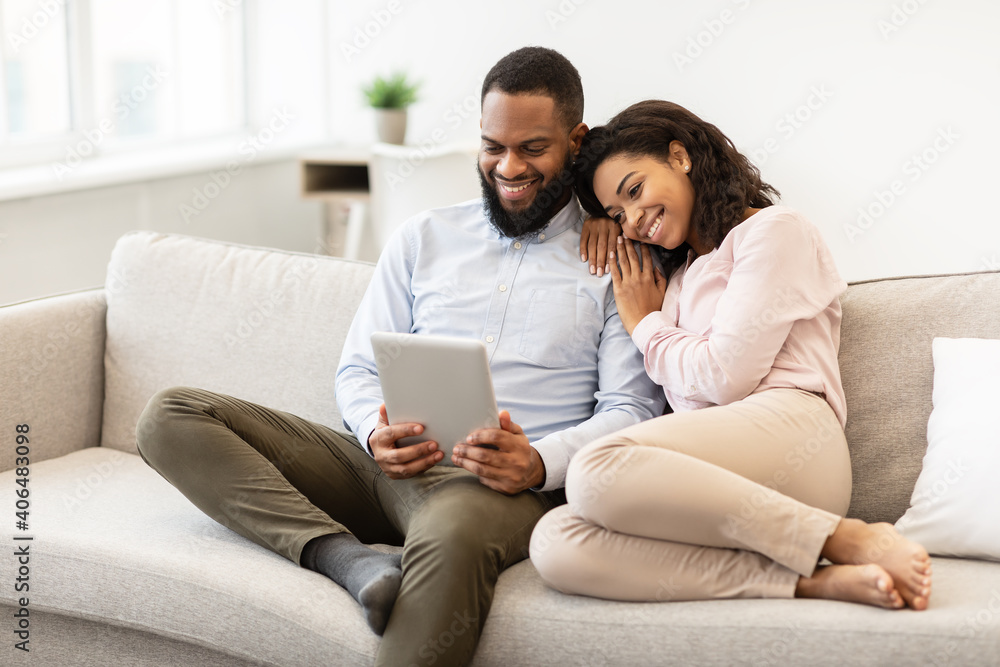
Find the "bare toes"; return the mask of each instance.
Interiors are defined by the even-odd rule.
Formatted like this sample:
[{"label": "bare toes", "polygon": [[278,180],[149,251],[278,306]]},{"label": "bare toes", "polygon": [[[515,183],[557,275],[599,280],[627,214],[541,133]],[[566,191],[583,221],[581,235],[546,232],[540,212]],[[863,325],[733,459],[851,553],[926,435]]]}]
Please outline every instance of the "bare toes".
[{"label": "bare toes", "polygon": [[889,573],[880,566],[872,564],[865,565],[834,565],[818,568],[812,577],[802,579],[796,589],[796,596],[838,600],[867,604],[884,608],[895,609],[903,607],[905,602],[896,589]]},{"label": "bare toes", "polygon": [[926,609],[931,590],[931,560],[925,549],[919,544],[909,541],[898,532],[892,524],[885,523],[869,524],[853,519],[844,519],[841,524],[843,531],[839,536],[840,540],[834,546],[835,555],[844,559],[833,562],[868,563],[880,566],[891,576],[897,591],[907,605],[915,609]]}]

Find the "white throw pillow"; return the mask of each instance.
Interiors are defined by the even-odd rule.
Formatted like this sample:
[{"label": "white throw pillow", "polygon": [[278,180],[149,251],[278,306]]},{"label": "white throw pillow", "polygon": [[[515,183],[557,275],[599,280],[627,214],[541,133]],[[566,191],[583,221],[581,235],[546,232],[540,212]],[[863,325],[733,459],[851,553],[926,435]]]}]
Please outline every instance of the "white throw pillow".
[{"label": "white throw pillow", "polygon": [[928,446],[911,500],[911,507],[895,525],[906,537],[921,544],[932,554],[971,557],[1000,560],[1000,485],[997,481],[1000,476],[1000,340],[935,338],[932,344],[934,373],[933,390],[933,408],[928,424]]}]

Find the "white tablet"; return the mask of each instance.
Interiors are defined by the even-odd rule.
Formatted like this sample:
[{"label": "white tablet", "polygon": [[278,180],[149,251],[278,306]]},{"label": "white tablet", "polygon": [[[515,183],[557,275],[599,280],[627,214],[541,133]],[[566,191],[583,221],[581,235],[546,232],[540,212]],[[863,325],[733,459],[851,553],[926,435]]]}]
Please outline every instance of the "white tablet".
[{"label": "white tablet", "polygon": [[498,411],[489,367],[486,347],[482,341],[448,336],[377,332],[372,334],[371,340],[389,423],[418,423],[424,425],[424,433],[397,441],[402,446],[433,440],[445,455],[439,465],[452,465],[451,456],[454,445],[465,440],[469,433],[480,428],[499,428]]}]

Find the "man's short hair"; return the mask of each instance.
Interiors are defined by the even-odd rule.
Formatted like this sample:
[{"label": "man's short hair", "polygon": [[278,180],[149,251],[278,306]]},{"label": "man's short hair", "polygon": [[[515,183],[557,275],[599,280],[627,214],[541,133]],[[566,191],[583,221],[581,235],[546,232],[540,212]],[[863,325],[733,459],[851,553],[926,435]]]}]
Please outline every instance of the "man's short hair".
[{"label": "man's short hair", "polygon": [[580,75],[572,63],[557,51],[542,47],[524,47],[506,55],[494,65],[485,77],[482,88],[481,103],[489,92],[495,90],[507,94],[542,94],[553,98],[560,119],[569,131],[583,120],[584,98]]}]

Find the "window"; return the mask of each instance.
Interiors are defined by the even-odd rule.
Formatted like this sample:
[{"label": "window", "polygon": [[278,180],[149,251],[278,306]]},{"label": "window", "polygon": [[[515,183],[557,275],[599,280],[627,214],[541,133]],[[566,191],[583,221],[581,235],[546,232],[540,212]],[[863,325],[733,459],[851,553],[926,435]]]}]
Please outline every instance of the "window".
[{"label": "window", "polygon": [[0,23],[4,36],[0,74],[3,90],[0,100],[0,141],[5,153],[17,152],[16,161],[27,146],[66,137],[71,129],[70,89],[66,11],[63,5],[53,2],[43,8],[36,0],[0,0]]},{"label": "window", "polygon": [[187,0],[0,0],[0,28],[3,34],[0,109],[0,151],[7,166],[54,160],[69,164],[104,153],[215,137],[239,131],[245,126],[244,17],[242,2]]}]

